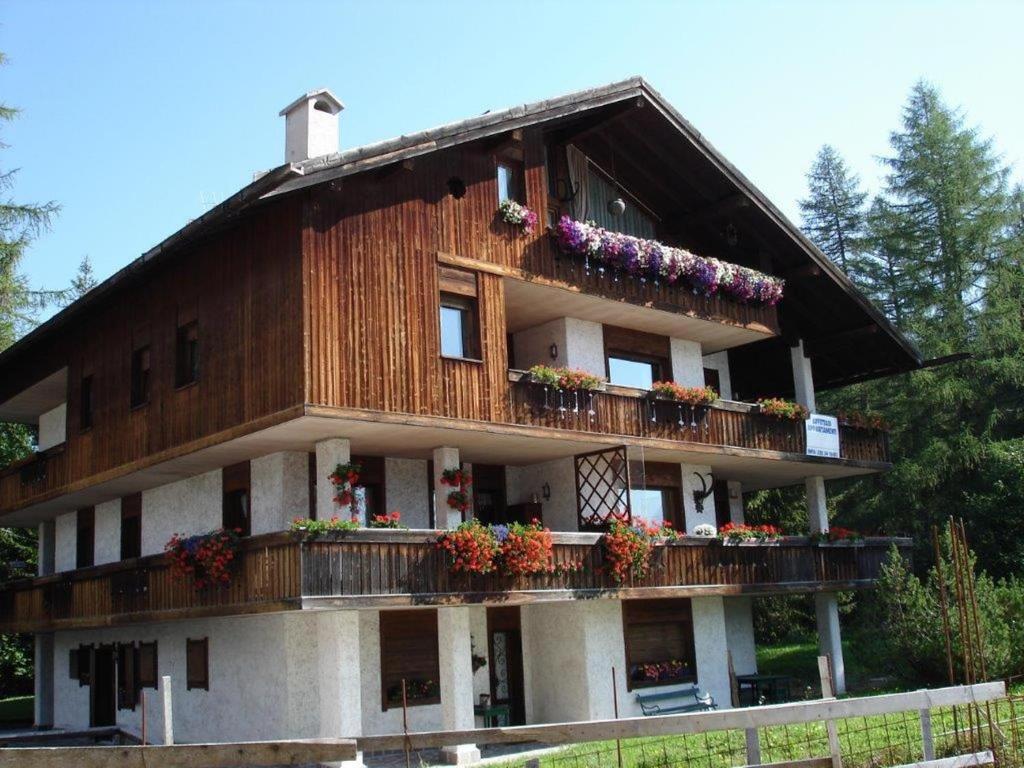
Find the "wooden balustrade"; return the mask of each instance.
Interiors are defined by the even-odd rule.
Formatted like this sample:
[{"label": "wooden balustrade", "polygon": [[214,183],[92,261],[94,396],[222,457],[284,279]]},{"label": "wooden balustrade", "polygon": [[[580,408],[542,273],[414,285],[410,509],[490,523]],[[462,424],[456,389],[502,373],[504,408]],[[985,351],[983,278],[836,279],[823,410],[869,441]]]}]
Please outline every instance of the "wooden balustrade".
[{"label": "wooden balustrade", "polygon": [[300,597],[300,550],[295,541],[283,533],[245,539],[241,544],[230,584],[223,588],[195,590],[190,582],[179,579],[172,574],[167,557],[162,554],[102,565],[16,583],[0,591],[0,631],[34,631],[196,616],[234,614],[283,609]]},{"label": "wooden balustrade", "polygon": [[734,594],[847,589],[869,586],[879,575],[892,544],[907,552],[908,539],[871,539],[855,544],[815,544],[804,538],[786,538],[778,541],[723,544],[715,540],[687,539],[655,546],[650,576],[618,585],[608,574],[599,534],[553,533],[555,572],[525,577],[455,574],[450,571],[445,553],[436,547],[434,532],[368,530],[307,542],[280,533],[254,537],[243,542],[230,586],[201,590],[172,576],[166,556],[157,555],[21,582],[0,591],[0,631],[41,631],[170,619],[299,609],[305,601],[364,607],[404,604],[433,604],[471,602],[520,603],[542,600],[561,600],[608,594],[627,596]]},{"label": "wooden balustrade", "polygon": [[[694,407],[669,401],[649,399],[638,392],[618,388],[614,391],[584,392],[560,391],[528,380],[523,373],[513,372],[510,376],[510,403],[513,423],[595,433],[675,440],[693,443],[728,446],[802,454],[806,453],[806,436],[803,422],[777,419],[759,414],[756,406],[722,401],[710,407]],[[862,461],[887,462],[889,458],[887,433],[877,430],[867,430],[840,425],[840,452],[842,458]]]}]

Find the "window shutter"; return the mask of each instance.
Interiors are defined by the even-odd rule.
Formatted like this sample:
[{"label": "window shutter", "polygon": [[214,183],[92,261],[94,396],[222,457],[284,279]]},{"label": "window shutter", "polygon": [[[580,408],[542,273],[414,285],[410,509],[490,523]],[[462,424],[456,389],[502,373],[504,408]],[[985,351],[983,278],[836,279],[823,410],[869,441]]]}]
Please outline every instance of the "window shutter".
[{"label": "window shutter", "polygon": [[209,690],[208,647],[208,638],[200,639],[186,639],[186,690],[198,689]]},{"label": "window shutter", "polygon": [[137,651],[136,678],[137,687],[141,689],[144,687],[157,689],[158,685],[158,660],[157,641],[139,643]]}]

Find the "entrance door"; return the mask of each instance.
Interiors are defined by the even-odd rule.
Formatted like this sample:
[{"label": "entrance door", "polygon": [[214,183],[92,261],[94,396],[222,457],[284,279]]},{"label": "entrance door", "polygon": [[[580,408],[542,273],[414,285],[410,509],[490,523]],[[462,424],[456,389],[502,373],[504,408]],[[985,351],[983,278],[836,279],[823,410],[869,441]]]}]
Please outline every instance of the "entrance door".
[{"label": "entrance door", "polygon": [[509,708],[511,725],[525,725],[525,703],[522,643],[519,606],[488,608],[487,614],[490,659],[491,701],[496,704],[507,704]]},{"label": "entrance door", "polygon": [[116,724],[116,704],[115,655],[113,646],[100,646],[91,650],[90,699],[90,727],[112,726]]}]

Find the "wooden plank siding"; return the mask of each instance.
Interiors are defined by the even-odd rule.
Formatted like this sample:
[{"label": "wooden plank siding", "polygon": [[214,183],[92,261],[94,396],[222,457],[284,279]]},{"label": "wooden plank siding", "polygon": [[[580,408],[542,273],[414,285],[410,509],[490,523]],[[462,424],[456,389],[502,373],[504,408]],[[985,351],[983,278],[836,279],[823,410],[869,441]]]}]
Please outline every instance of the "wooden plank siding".
[{"label": "wooden plank siding", "polygon": [[[243,429],[261,419],[303,403],[301,276],[298,272],[302,208],[298,200],[281,200],[262,206],[231,226],[143,273],[56,336],[44,338],[31,352],[32,361],[48,361],[53,370],[68,366],[67,438],[62,452],[48,460],[44,481],[25,483],[17,470],[0,475],[0,510],[10,510],[57,492],[66,486],[119,468],[129,472],[138,462],[166,450],[189,445],[220,432]],[[178,320],[193,317],[199,322],[199,382],[176,389],[174,367]],[[130,404],[132,350],[147,343],[151,349],[150,401],[133,409]],[[85,432],[79,428],[79,382],[85,373],[93,376],[93,426]],[[40,363],[31,363],[23,376],[2,384],[1,400],[32,384]]]},{"label": "wooden plank siding", "polygon": [[870,539],[858,544],[814,544],[804,537],[727,546],[715,540],[686,539],[655,547],[650,576],[617,585],[610,578],[598,534],[554,533],[554,559],[557,564],[580,563],[580,570],[514,578],[450,573],[445,553],[435,546],[435,533],[369,530],[306,543],[280,533],[251,537],[243,542],[230,586],[200,591],[174,577],[163,554],[18,582],[0,591],[0,631],[38,631],[194,617],[299,609],[304,601],[328,600],[360,607],[471,602],[510,604],[535,601],[577,599],[602,595],[622,597],[733,594],[848,589],[870,586],[877,577],[893,543],[908,553],[908,539]]}]

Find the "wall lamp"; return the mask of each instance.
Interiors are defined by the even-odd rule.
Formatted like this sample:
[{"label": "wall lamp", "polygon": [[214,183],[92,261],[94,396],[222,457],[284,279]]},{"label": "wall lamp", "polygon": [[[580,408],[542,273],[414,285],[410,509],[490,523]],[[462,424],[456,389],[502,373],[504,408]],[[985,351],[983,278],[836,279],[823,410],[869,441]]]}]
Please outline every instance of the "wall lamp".
[{"label": "wall lamp", "polygon": [[549,354],[551,359],[553,360],[557,359],[559,350],[557,343],[552,343],[549,348]]},{"label": "wall lamp", "polygon": [[551,488],[548,482],[545,482],[542,487],[542,496],[545,501],[550,500],[551,496]]}]

